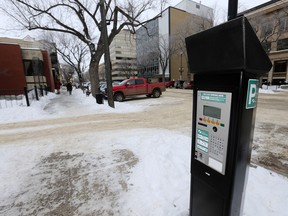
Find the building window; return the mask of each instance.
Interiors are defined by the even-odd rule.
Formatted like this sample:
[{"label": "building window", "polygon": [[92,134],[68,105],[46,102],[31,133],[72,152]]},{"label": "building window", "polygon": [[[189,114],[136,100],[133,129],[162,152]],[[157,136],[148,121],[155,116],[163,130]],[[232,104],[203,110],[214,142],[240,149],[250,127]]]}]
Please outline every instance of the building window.
[{"label": "building window", "polygon": [[262,42],[262,46],[266,53],[269,53],[271,50],[271,42]]},{"label": "building window", "polygon": [[135,85],[135,80],[131,80],[127,82],[127,85],[132,86],[130,85]]},{"label": "building window", "polygon": [[287,60],[282,60],[280,61],[275,61],[274,64],[274,72],[286,72],[287,68]]},{"label": "building window", "polygon": [[139,85],[144,84],[144,80],[140,79],[136,79],[136,85]]},{"label": "building window", "polygon": [[273,30],[273,26],[272,23],[268,22],[270,23],[264,23],[261,27],[261,35],[262,37],[266,37],[272,34]]},{"label": "building window", "polygon": [[277,45],[277,50],[283,50],[288,49],[288,38],[286,38],[284,39],[278,40]]},{"label": "building window", "polygon": [[200,5],[198,4],[196,4],[196,8],[199,9],[200,9]]},{"label": "building window", "polygon": [[281,19],[280,17],[279,24],[279,28],[280,32],[284,32],[288,31],[288,17],[282,17]]},{"label": "building window", "polygon": [[30,60],[23,60],[25,72],[25,76],[35,76],[39,75],[42,76],[43,74],[43,62],[39,60],[34,61]]}]

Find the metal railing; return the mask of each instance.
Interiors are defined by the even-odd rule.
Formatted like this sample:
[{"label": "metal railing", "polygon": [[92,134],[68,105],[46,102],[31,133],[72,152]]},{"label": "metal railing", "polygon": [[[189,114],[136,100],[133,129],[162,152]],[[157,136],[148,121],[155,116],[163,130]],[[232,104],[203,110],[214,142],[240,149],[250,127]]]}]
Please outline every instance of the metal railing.
[{"label": "metal railing", "polygon": [[0,109],[2,108],[6,108],[18,106],[30,106],[33,101],[38,100],[40,99],[38,98],[48,94],[48,89],[45,85],[44,87],[40,85],[40,87],[33,86],[35,87],[28,90],[25,86],[22,90],[20,89],[10,90],[12,89],[6,90],[0,90]]}]

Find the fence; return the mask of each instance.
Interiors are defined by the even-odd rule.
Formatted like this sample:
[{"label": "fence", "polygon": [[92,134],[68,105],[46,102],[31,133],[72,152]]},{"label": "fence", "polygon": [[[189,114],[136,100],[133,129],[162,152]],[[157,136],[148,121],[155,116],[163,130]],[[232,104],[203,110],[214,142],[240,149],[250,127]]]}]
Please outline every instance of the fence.
[{"label": "fence", "polygon": [[7,108],[17,106],[30,106],[31,103],[36,100],[39,100],[39,97],[43,96],[48,94],[48,89],[46,86],[38,88],[35,86],[31,89],[27,89],[27,87],[24,87],[23,90],[17,89],[19,90],[0,90],[0,109],[3,108]]}]

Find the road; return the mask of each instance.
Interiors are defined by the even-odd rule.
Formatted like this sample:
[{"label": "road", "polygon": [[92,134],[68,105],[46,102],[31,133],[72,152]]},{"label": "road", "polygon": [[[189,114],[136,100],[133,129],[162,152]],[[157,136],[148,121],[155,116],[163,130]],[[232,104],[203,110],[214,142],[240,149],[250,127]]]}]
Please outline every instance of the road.
[{"label": "road", "polygon": [[257,164],[277,172],[283,175],[288,176],[288,138],[287,140],[288,132],[288,124],[287,126],[288,118],[288,92],[280,92],[276,94],[260,94],[259,97],[256,118],[253,147],[252,156],[252,161]]}]

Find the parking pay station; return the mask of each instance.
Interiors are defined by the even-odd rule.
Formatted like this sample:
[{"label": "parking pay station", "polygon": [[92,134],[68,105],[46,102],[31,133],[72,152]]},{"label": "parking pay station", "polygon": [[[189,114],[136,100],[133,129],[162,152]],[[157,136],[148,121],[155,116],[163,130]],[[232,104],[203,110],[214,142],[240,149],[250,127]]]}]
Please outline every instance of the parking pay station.
[{"label": "parking pay station", "polygon": [[194,75],[193,110],[192,137],[191,180],[190,215],[195,216],[241,216],[248,168],[250,162],[255,116],[259,83],[258,78],[269,71],[271,67],[270,61],[248,21],[245,17],[240,17],[218,26],[186,38],[186,44],[190,68]]}]

